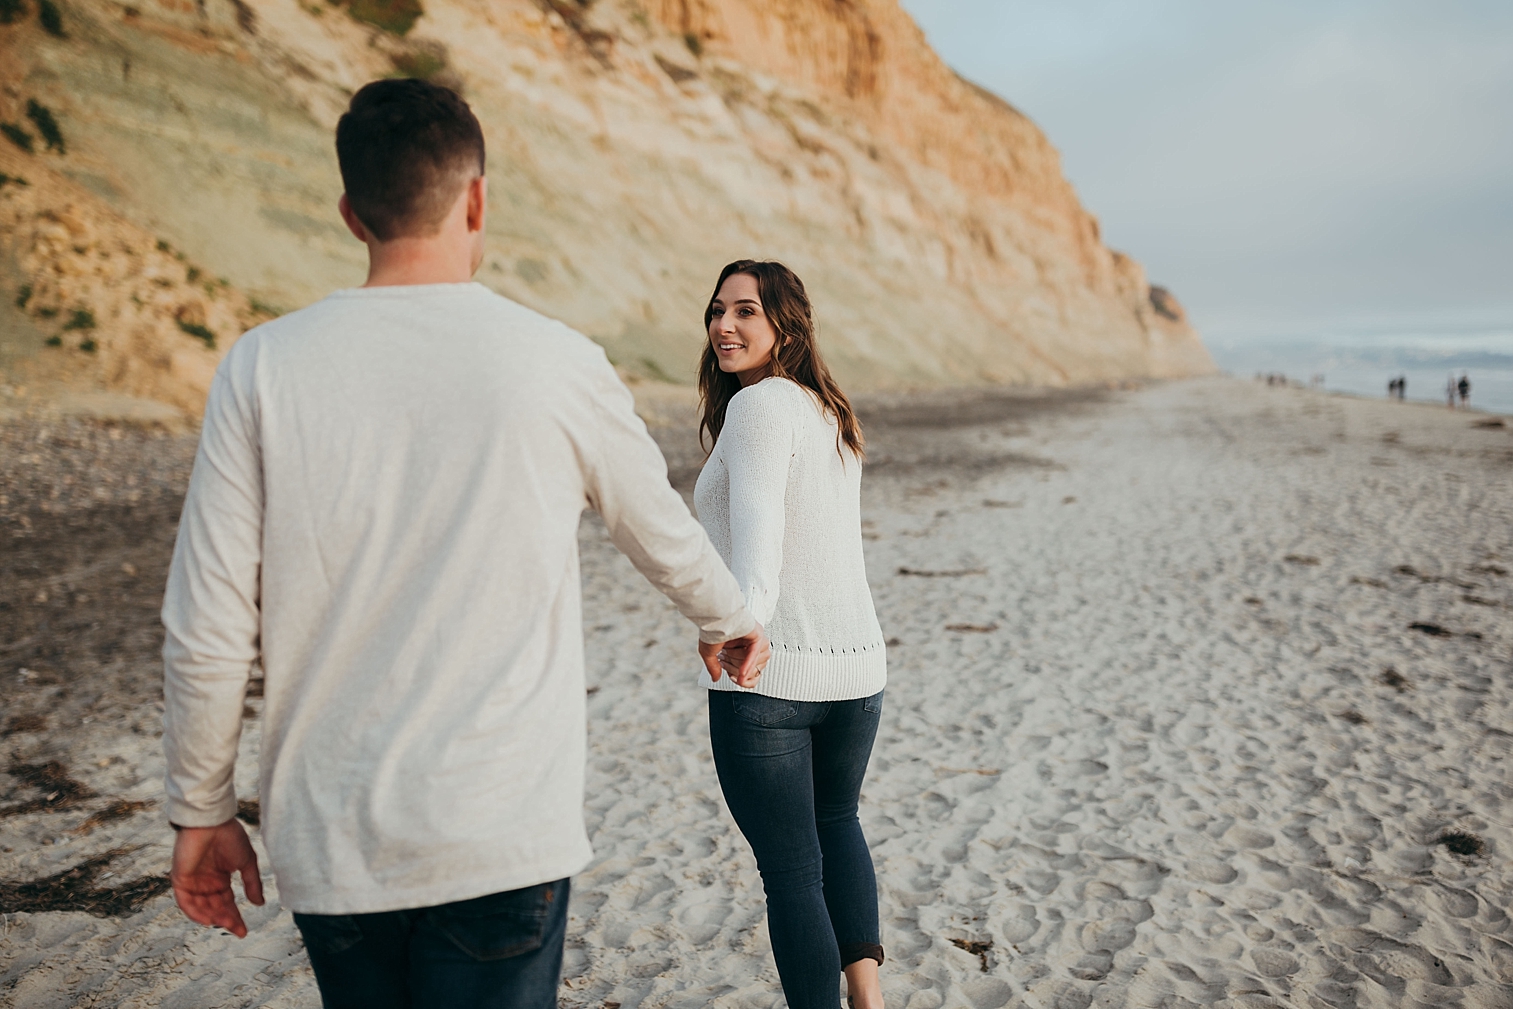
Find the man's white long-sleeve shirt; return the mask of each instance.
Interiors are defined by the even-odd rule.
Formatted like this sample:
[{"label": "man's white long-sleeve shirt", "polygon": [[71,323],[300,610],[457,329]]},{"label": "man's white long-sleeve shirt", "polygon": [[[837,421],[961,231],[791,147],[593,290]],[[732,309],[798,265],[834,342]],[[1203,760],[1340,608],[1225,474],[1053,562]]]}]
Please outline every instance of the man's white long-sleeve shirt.
[{"label": "man's white long-sleeve shirt", "polygon": [[232,778],[249,670],[260,660],[266,677],[260,782],[262,831],[285,907],[305,913],[345,914],[434,905],[566,877],[592,857],[582,818],[585,718],[577,529],[584,506],[599,511],[616,546],[714,642],[740,636],[755,626],[735,581],[667,479],[664,461],[601,349],[576,332],[472,283],[351,289],[250,331],[226,354],[211,390],[164,603],[168,818],[183,826],[219,825],[237,812]]}]

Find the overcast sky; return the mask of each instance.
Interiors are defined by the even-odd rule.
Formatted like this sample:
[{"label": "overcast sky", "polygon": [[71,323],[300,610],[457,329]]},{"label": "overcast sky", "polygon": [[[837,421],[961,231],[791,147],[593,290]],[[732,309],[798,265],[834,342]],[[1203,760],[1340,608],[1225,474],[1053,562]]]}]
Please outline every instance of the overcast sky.
[{"label": "overcast sky", "polygon": [[1492,324],[1513,333],[1513,0],[1254,0],[1248,3],[1173,0],[903,0],[938,52],[957,71],[1003,96],[1035,120],[1062,153],[1065,172],[1102,225],[1106,242],[1144,262],[1153,281],[1173,288],[1206,336],[1277,336],[1344,324]]}]

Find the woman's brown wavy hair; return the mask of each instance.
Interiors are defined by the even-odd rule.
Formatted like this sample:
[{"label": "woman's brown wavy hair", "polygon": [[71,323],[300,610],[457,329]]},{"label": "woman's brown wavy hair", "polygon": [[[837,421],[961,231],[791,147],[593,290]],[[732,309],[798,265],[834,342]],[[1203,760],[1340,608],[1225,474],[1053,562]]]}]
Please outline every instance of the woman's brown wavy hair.
[{"label": "woman's brown wavy hair", "polygon": [[856,414],[821,357],[816,344],[811,303],[801,279],[783,264],[773,261],[738,260],[723,268],[704,312],[705,343],[699,367],[699,388],[701,409],[700,440],[702,446],[707,431],[712,445],[718,441],[730,401],[742,387],[738,375],[722,371],[708,336],[714,303],[725,281],[734,274],[746,274],[756,279],[762,308],[777,334],[768,374],[789,379],[815,393],[824,412],[837,420],[837,452],[845,445],[859,460],[864,454],[864,438]]}]

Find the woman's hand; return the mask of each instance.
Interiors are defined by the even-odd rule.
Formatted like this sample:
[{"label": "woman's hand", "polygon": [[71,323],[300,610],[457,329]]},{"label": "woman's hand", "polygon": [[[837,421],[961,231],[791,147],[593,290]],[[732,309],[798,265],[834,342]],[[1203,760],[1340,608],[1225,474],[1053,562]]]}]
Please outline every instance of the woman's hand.
[{"label": "woman's hand", "polygon": [[718,682],[723,674],[728,674],[736,685],[745,689],[754,688],[771,655],[770,642],[762,626],[758,624],[750,634],[721,643],[699,643],[699,653],[712,680]]}]

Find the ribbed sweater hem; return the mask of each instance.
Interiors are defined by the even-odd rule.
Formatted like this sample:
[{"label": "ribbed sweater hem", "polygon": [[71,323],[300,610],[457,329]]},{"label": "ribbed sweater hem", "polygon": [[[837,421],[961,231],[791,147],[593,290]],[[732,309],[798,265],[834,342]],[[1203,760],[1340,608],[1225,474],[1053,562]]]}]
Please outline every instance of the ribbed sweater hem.
[{"label": "ribbed sweater hem", "polygon": [[774,643],[772,657],[754,689],[748,690],[736,686],[727,675],[714,683],[706,672],[700,677],[700,685],[708,689],[753,693],[792,701],[837,701],[869,697],[884,689],[887,680],[885,647],[879,644],[866,649],[827,651],[795,648]]}]

